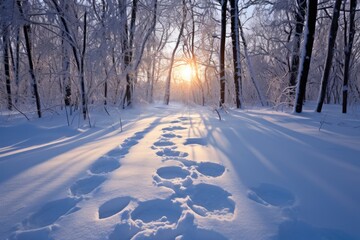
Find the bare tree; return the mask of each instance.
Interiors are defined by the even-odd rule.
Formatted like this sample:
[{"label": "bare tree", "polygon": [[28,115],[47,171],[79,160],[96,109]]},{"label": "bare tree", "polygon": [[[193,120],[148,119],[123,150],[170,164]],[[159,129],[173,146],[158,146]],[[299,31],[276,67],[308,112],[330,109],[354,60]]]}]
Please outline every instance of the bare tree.
[{"label": "bare tree", "polygon": [[64,0],[60,3],[62,4],[61,9],[63,9],[64,10],[60,12],[62,18],[66,25],[66,28],[61,28],[61,34],[62,40],[61,38],[62,60],[62,81],[64,88],[65,93],[64,100],[65,106],[71,106],[71,96],[72,98],[70,71],[70,62],[69,47],[69,43],[67,34],[71,33],[67,33],[65,29],[67,28],[65,13],[69,12],[69,5],[67,0]]},{"label": "bare tree", "polygon": [[9,49],[9,30],[10,26],[9,22],[7,18],[6,10],[6,6],[4,1],[1,2],[1,8],[2,20],[1,18],[2,24],[2,30],[3,50],[3,59],[5,78],[6,89],[7,97],[7,109],[11,111],[13,106],[12,103],[11,80],[10,82],[10,70]]},{"label": "bare tree", "polygon": [[240,35],[242,40],[244,52],[244,54],[247,64],[248,71],[252,82],[254,86],[260,101],[261,105],[264,106],[265,104],[265,99],[260,89],[259,84],[255,76],[255,73],[253,69],[253,65],[249,56],[247,43],[243,30],[243,28],[239,18],[239,25]]},{"label": "bare tree", "polygon": [[226,33],[226,16],[227,4],[227,0],[221,0],[221,27],[220,46],[220,73],[219,71],[220,77],[220,107],[224,107],[223,106],[225,102],[225,83],[226,79],[225,74],[225,53]]},{"label": "bare tree", "polygon": [[295,102],[294,109],[297,113],[301,113],[305,96],[306,91],[306,87],[310,66],[313,47],[314,38],[316,22],[318,0],[308,0],[307,16],[306,29],[305,33],[301,59],[300,66],[298,74],[297,81],[296,97]]},{"label": "bare tree", "polygon": [[240,40],[239,29],[240,25],[239,22],[239,18],[238,1],[236,0],[229,0],[230,2],[231,25],[232,50],[233,54],[233,65],[234,69],[233,73],[234,77],[235,93],[236,108],[241,108],[241,102],[240,98],[242,86],[241,69],[241,62],[240,55],[241,57],[240,48]]},{"label": "bare tree", "polygon": [[[85,66],[84,66],[86,46],[87,42],[86,43],[87,27],[87,13],[85,10],[84,18],[83,33],[83,37],[82,48],[80,48],[75,40],[74,34],[71,30],[68,22],[65,16],[65,9],[67,8],[67,4],[64,5],[64,8],[61,8],[60,4],[55,0],[51,0],[54,7],[59,17],[62,26],[61,27],[62,36],[66,37],[61,41],[67,41],[71,46],[76,65],[79,78],[81,94],[82,111],[84,120],[87,118],[87,113],[88,109],[87,104],[87,99],[85,85]],[[65,105],[69,101],[68,97],[69,93],[71,98],[70,81],[70,79],[66,79],[66,74],[69,70],[68,60],[68,56],[63,56],[63,71],[65,71],[63,76],[65,81]],[[63,52],[63,54],[67,54],[67,52]],[[66,48],[66,46],[63,47]]]},{"label": "bare tree", "polygon": [[171,56],[169,69],[168,72],[166,80],[165,93],[164,100],[164,104],[168,105],[169,104],[170,96],[170,89],[172,73],[173,65],[174,65],[175,55],[179,45],[181,38],[183,35],[184,28],[187,15],[186,2],[185,0],[182,0],[182,11],[183,17],[182,19],[178,37],[174,48]]},{"label": "bare tree", "polygon": [[83,43],[81,52],[80,57],[80,78],[81,92],[82,106],[82,110],[84,121],[87,117],[88,109],[86,92],[85,85],[85,74],[84,67],[85,69],[84,63],[85,59],[85,55],[87,43],[86,38],[87,40],[87,13],[85,10],[84,18],[84,22],[83,39]]},{"label": "bare tree", "polygon": [[[26,19],[23,9],[22,5],[21,0],[17,0],[16,2],[21,16],[23,20],[25,22],[23,26],[23,31],[25,40],[27,55],[29,67],[30,77],[31,75],[33,89],[36,103],[38,117],[41,118],[42,116],[41,106],[39,93],[38,90],[38,86],[34,68],[33,61],[32,50],[31,45],[31,41],[30,37],[31,27],[29,23],[27,23],[28,19]],[[24,2],[27,3],[27,1]]]},{"label": "bare tree", "polygon": [[[126,73],[126,88],[124,97],[123,102],[123,107],[131,105],[132,101],[132,96],[134,85],[134,73],[131,68],[132,68],[131,64],[133,56],[133,45],[135,30],[136,25],[135,24],[138,6],[137,7],[138,1],[139,0],[133,0],[132,2],[132,6],[130,24],[130,29],[128,39],[128,41],[125,47],[126,49],[124,53],[124,61]],[[126,5],[122,7],[128,7]],[[125,26],[125,29],[127,29],[127,26]],[[123,23],[127,25],[127,20],[126,23]],[[126,15],[126,9],[125,11],[124,9],[125,13]]]},{"label": "bare tree", "polygon": [[340,14],[341,0],[336,0],[334,4],[333,11],[331,26],[330,28],[328,40],[328,46],[327,53],[324,70],[321,81],[321,85],[317,105],[316,111],[321,112],[323,104],[325,99],[326,91],[332,63],[332,61],[334,53],[334,48],[337,34],[338,26],[338,21]]},{"label": "bare tree", "polygon": [[289,80],[289,87],[291,88],[290,93],[292,95],[295,93],[294,89],[296,85],[296,78],[298,74],[300,59],[300,48],[303,31],[303,28],[306,16],[307,0],[296,0],[297,6],[296,5],[295,16],[295,21],[296,21],[294,37],[293,38],[293,45],[291,55],[290,75]]},{"label": "bare tree", "polygon": [[[347,111],[347,106],[348,90],[348,86],[350,71],[350,63],[355,33],[356,29],[355,28],[355,19],[357,0],[350,0],[350,11],[349,28],[349,32],[347,37],[347,23],[345,23],[345,30],[344,37],[345,43],[344,52],[345,56],[344,69],[343,93],[342,113],[346,113]],[[346,2],[347,1],[345,1],[344,6]]]}]

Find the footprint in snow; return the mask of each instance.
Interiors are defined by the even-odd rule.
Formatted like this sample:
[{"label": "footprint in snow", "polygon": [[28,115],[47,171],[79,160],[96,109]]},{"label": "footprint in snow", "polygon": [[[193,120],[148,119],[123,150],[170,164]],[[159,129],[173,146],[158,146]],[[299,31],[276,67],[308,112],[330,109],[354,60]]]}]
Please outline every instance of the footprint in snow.
[{"label": "footprint in snow", "polygon": [[272,206],[281,207],[285,207],[292,206],[295,202],[295,198],[293,194],[291,192],[284,188],[274,185],[266,183],[264,183],[256,187],[251,188],[249,192],[248,193],[248,198],[260,204],[267,206],[272,205]]},{"label": "footprint in snow", "polygon": [[153,177],[154,183],[156,186],[160,186],[165,187],[171,189],[176,193],[181,191],[185,189],[185,188],[193,183],[193,178],[196,178],[196,176],[190,175],[191,173],[183,167],[177,166],[168,166],[166,167],[162,167],[157,170]]},{"label": "footprint in snow", "polygon": [[43,206],[36,212],[23,221],[23,224],[26,229],[31,229],[44,227],[50,225],[54,223],[61,217],[70,214],[80,209],[75,207],[80,200],[73,198],[65,198],[49,202]]},{"label": "footprint in snow", "polygon": [[180,123],[182,121],[178,120],[174,120],[169,123]]},{"label": "footprint in snow", "polygon": [[125,139],[123,143],[118,147],[112,150],[106,154],[109,157],[122,157],[129,153],[129,149],[134,146],[138,144],[138,140],[142,138],[137,139],[136,137],[131,137],[126,139]]},{"label": "footprint in snow", "polygon": [[182,193],[189,196],[190,198],[188,202],[189,207],[196,213],[201,216],[206,217],[216,217],[214,218],[223,217],[232,217],[235,209],[235,202],[229,197],[233,196],[228,192],[221,188],[217,186],[203,183],[199,183],[201,184],[194,185],[190,187]]},{"label": "footprint in snow", "polygon": [[145,129],[144,131],[136,132],[131,138],[135,140],[142,140],[140,139],[144,138],[145,134],[149,132],[149,130]]},{"label": "footprint in snow", "polygon": [[90,172],[94,174],[102,174],[111,172],[119,168],[121,165],[117,159],[103,157],[99,159],[90,167]]},{"label": "footprint in snow", "polygon": [[161,130],[166,131],[170,131],[179,130],[183,130],[187,128],[180,126],[173,126],[171,127],[166,127]]},{"label": "footprint in snow", "polygon": [[186,145],[198,145],[205,146],[207,145],[207,141],[206,138],[187,138],[183,144]]},{"label": "footprint in snow", "polygon": [[156,173],[162,178],[165,179],[175,179],[177,178],[184,179],[191,174],[190,173],[188,170],[178,166],[169,166],[167,167],[162,167],[158,169]]},{"label": "footprint in snow", "polygon": [[166,138],[181,138],[181,136],[179,135],[177,135],[173,133],[165,133],[161,135],[163,136],[161,137]]},{"label": "footprint in snow", "polygon": [[190,120],[190,118],[188,117],[180,117],[178,118],[181,122],[182,121]]},{"label": "footprint in snow", "polygon": [[154,146],[158,147],[162,147],[171,146],[175,145],[175,143],[167,140],[162,139],[154,143]]},{"label": "footprint in snow", "polygon": [[129,197],[119,197],[110,200],[102,204],[99,208],[99,219],[107,218],[112,216],[120,212],[127,207],[131,200],[131,198]]},{"label": "footprint in snow", "polygon": [[71,194],[75,196],[79,196],[90,193],[91,192],[102,184],[106,179],[106,178],[107,177],[99,175],[101,176],[94,175],[94,176],[87,177],[82,179],[80,179],[73,184],[70,188],[70,190]]},{"label": "footprint in snow", "polygon": [[225,168],[223,165],[211,162],[202,162],[198,163],[198,162],[181,158],[182,159],[170,159],[173,161],[179,162],[183,164],[185,166],[189,168],[195,168],[196,172],[193,172],[193,174],[197,172],[207,177],[218,177],[224,174],[225,170]]},{"label": "footprint in snow", "polygon": [[222,175],[225,171],[225,167],[222,165],[216,163],[208,162],[202,162],[198,163],[196,167],[195,167],[198,172],[205,176],[212,177],[218,177]]},{"label": "footprint in snow", "polygon": [[131,218],[134,220],[140,220],[145,223],[156,222],[165,222],[176,223],[179,219],[182,213],[182,207],[177,203],[172,202],[170,199],[161,200],[163,199],[155,199],[147,201],[143,202],[140,202],[138,206],[131,213]]},{"label": "footprint in snow", "polygon": [[181,125],[185,126],[188,125],[192,125],[197,124],[200,122],[196,122],[190,121],[192,122],[189,121],[185,121],[187,122],[182,122]]},{"label": "footprint in snow", "polygon": [[129,137],[131,138],[128,138],[119,146],[124,149],[126,148],[130,148],[138,144],[139,142],[137,141],[139,140],[133,137]]},{"label": "footprint in snow", "polygon": [[142,131],[137,132],[132,136],[124,140],[124,142],[118,147],[107,153],[107,156],[112,157],[123,157],[127,154],[129,153],[129,149],[139,143],[138,141],[144,138],[145,134],[149,132],[151,128],[153,128],[156,124],[156,120],[154,123],[150,124],[151,125]]},{"label": "footprint in snow", "polygon": [[188,153],[184,152],[177,151],[170,148],[165,148],[155,153],[158,154],[156,155],[163,157],[187,157],[188,155]]},{"label": "footprint in snow", "polygon": [[107,153],[106,156],[111,157],[119,158],[124,156],[129,153],[129,149],[127,148],[123,148],[120,146],[116,148]]}]

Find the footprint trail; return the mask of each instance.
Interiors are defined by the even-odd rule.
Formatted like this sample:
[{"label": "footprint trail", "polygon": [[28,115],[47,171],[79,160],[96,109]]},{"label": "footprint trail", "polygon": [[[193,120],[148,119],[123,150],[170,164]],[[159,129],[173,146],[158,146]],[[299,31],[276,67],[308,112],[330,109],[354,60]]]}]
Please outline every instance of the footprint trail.
[{"label": "footprint trail", "polygon": [[[69,188],[69,196],[66,198],[55,200],[47,203],[34,213],[27,217],[16,227],[17,229],[10,237],[10,239],[51,239],[50,236],[57,222],[61,219],[77,211],[83,210],[78,206],[81,201],[91,201],[93,193],[109,178],[106,175],[121,167],[120,160],[126,156],[132,147],[138,144],[140,140],[158,124],[160,120],[156,118],[148,127],[141,131],[134,133],[134,135],[126,139],[116,148],[112,150],[94,162],[87,171],[88,175],[75,181]],[[118,197],[120,198],[111,199],[104,203],[99,207],[98,214],[99,219],[105,219],[124,211],[131,201],[131,197]]]},{"label": "footprint trail", "polygon": [[[227,239],[220,234],[214,231],[199,228],[195,222],[196,217],[210,218],[221,221],[233,219],[236,206],[232,198],[232,194],[218,186],[206,183],[207,179],[220,177],[224,174],[226,169],[223,165],[211,162],[200,162],[186,158],[189,156],[188,152],[175,150],[178,146],[175,139],[179,139],[187,128],[176,124],[192,120],[188,117],[180,117],[175,120],[170,121],[170,125],[162,128],[162,133],[156,141],[151,146],[157,156],[161,158],[162,162],[165,166],[160,166],[153,174],[153,181],[155,186],[169,188],[174,193],[165,199],[156,199],[145,201],[139,201],[133,200],[138,204],[135,208],[129,209],[121,215],[121,222],[114,227],[114,231],[107,237],[110,239],[116,239],[120,236],[125,236],[129,239]],[[192,147],[196,146],[206,147],[207,143],[206,138],[186,138],[182,145]],[[187,235],[183,235],[185,231]]]}]

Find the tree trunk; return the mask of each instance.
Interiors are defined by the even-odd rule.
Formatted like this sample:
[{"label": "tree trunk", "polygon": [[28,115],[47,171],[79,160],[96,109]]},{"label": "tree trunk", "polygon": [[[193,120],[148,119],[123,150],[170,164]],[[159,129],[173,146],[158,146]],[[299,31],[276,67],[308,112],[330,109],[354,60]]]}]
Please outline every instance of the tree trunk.
[{"label": "tree trunk", "polygon": [[302,51],[303,51],[297,80],[297,84],[295,104],[294,109],[297,113],[301,113],[306,92],[306,86],[310,67],[312,51],[314,39],[315,29],[316,24],[317,10],[318,0],[309,0],[308,4],[307,13],[307,20],[305,33],[305,37]]},{"label": "tree trunk", "polygon": [[[71,106],[71,90],[70,69],[70,63],[69,48],[69,44],[67,40],[67,36],[65,35],[69,34],[63,29],[61,30],[62,42],[61,40],[62,48],[62,76],[64,89],[65,93],[64,100],[65,106]],[[61,13],[61,18],[65,18],[64,14],[68,11],[69,7],[68,2],[66,0],[62,1],[64,12]]]},{"label": "tree trunk", "polygon": [[231,23],[231,27],[232,49],[233,53],[234,81],[235,89],[236,107],[241,109],[240,92],[242,84],[241,73],[241,62],[240,58],[241,56],[240,49],[239,28],[240,24],[239,23],[239,16],[237,0],[230,0],[230,5]]},{"label": "tree trunk", "polygon": [[133,53],[133,41],[135,30],[135,25],[137,10],[137,6],[138,0],[133,0],[131,15],[130,29],[129,36],[129,40],[125,55],[124,64],[125,62],[126,76],[126,87],[124,99],[124,103],[123,107],[128,106],[130,106],[132,102],[132,97],[134,85],[134,81],[133,77],[134,73],[132,72],[131,65]]},{"label": "tree trunk", "polygon": [[140,51],[138,52],[138,56],[135,61],[134,64],[133,70],[136,72],[138,71],[138,68],[142,59],[143,54],[147,43],[151,35],[154,33],[156,25],[157,19],[157,9],[158,4],[157,1],[159,0],[152,0],[154,1],[153,10],[153,17],[151,26],[148,29],[143,39],[139,48],[140,48]]},{"label": "tree trunk", "polygon": [[[66,38],[71,47],[79,76],[81,88],[81,94],[82,102],[84,105],[85,99],[82,98],[85,97],[85,90],[84,75],[82,67],[83,56],[79,53],[78,48],[75,41],[73,36],[70,31],[69,25],[65,17],[65,15],[64,11],[59,5],[56,0],[52,0],[52,2],[58,14],[63,27],[62,32],[63,33],[64,33]],[[67,101],[66,97],[69,93],[71,97],[71,88],[67,89],[66,88],[67,85],[64,81],[65,88],[65,92],[66,92],[64,101]],[[84,119],[86,119],[86,113],[84,113],[84,111],[86,112],[87,111],[87,107],[83,105],[83,113]],[[86,33],[84,33],[84,43],[85,45],[86,39]],[[84,52],[85,50],[85,46],[84,44],[83,47]],[[84,23],[84,27],[86,28],[86,23]],[[65,38],[61,40],[66,41]],[[84,32],[86,32],[86,29],[84,29]],[[82,84],[84,84],[84,89],[82,85]],[[71,84],[70,81],[69,84]]]},{"label": "tree trunk", "polygon": [[16,41],[15,54],[16,58],[15,63],[15,82],[16,88],[15,99],[15,103],[17,103],[19,92],[20,76],[19,78],[20,64],[20,27],[17,26],[16,29]]},{"label": "tree trunk", "polygon": [[168,105],[169,104],[170,94],[170,88],[171,82],[172,70],[174,62],[176,52],[180,42],[181,38],[182,37],[185,24],[186,17],[187,15],[186,4],[185,0],[182,0],[183,10],[183,17],[178,37],[174,48],[172,54],[171,58],[170,63],[169,69],[167,77],[165,89],[164,104]]},{"label": "tree trunk", "polygon": [[86,47],[87,29],[87,12],[85,12],[84,17],[84,23],[83,42],[82,51],[81,55],[80,68],[80,76],[81,90],[82,108],[83,116],[84,120],[86,120],[88,111],[87,102],[85,86],[84,66],[85,56]]},{"label": "tree trunk", "polygon": [[[346,113],[347,112],[347,108],[348,86],[350,72],[349,71],[350,67],[350,63],[352,50],[355,33],[355,18],[356,10],[357,0],[350,0],[350,11],[349,28],[349,32],[348,41],[346,41],[344,53],[345,53],[344,72],[343,93],[342,113]],[[346,38],[346,33],[345,36]]]},{"label": "tree trunk", "polygon": [[108,83],[107,81],[108,77],[108,73],[106,69],[106,66],[104,67],[106,76],[104,84],[104,103],[105,107],[107,105],[108,91]]},{"label": "tree trunk", "polygon": [[294,89],[296,85],[296,78],[298,74],[300,61],[299,62],[300,57],[300,53],[301,37],[303,33],[305,19],[306,17],[306,0],[297,0],[297,8],[295,12],[295,21],[296,21],[294,38],[293,41],[293,45],[291,55],[290,74],[289,83],[290,91],[290,95],[294,95]]},{"label": "tree trunk", "polygon": [[[32,52],[31,43],[29,34],[31,30],[31,26],[27,23],[23,25],[23,30],[25,41],[27,56],[29,66],[29,70],[32,81],[33,90],[36,103],[38,117],[41,118],[42,116],[41,106],[40,101],[40,97],[39,95],[37,81],[34,70]],[[17,6],[18,6],[21,17],[26,21],[25,17],[20,0],[17,0]]]},{"label": "tree trunk", "polygon": [[220,104],[219,104],[222,108],[225,103],[225,52],[226,32],[226,16],[227,4],[227,0],[221,0],[221,27],[220,46]]},{"label": "tree trunk", "polygon": [[149,94],[150,98],[149,99],[150,103],[153,103],[153,101],[154,87],[155,79],[156,63],[157,61],[155,57],[152,62],[151,71],[151,75],[150,92],[150,96]]},{"label": "tree trunk", "polygon": [[327,56],[326,58],[324,70],[321,81],[321,85],[317,105],[316,111],[321,112],[325,97],[328,83],[328,81],[331,69],[332,61],[334,53],[334,49],[338,28],[338,21],[340,13],[341,2],[343,1],[339,0],[336,0],[334,4],[333,11],[333,13],[331,25],[329,33],[328,43]]},{"label": "tree trunk", "polygon": [[291,62],[290,70],[289,87],[291,88],[290,93],[290,95],[294,95],[294,89],[296,85],[296,78],[298,74],[300,53],[301,38],[303,33],[303,29],[306,16],[307,2],[306,0],[297,0],[297,8],[295,14],[296,25],[295,28],[295,32],[293,40],[293,44]]},{"label": "tree trunk", "polygon": [[12,96],[11,89],[10,72],[9,48],[9,33],[7,24],[4,21],[3,26],[3,55],[5,78],[6,87],[7,99],[8,104],[7,108],[11,111],[13,106],[12,105]]}]

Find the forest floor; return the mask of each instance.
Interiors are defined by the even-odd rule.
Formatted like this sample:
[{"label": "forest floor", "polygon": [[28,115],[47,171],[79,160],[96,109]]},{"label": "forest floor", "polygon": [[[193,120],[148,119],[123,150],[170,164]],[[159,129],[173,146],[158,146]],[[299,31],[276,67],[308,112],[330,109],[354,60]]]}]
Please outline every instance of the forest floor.
[{"label": "forest floor", "polygon": [[44,119],[27,121],[16,115],[2,114],[0,122],[0,239],[146,239],[272,239],[360,239],[360,113],[341,114],[339,106],[326,106],[323,114],[306,111],[299,115],[260,109],[231,110],[227,113],[221,112],[222,120],[211,109],[174,104],[168,107],[155,105],[127,110],[121,113],[123,132],[119,124],[119,115],[114,109],[109,117],[102,110],[93,111],[91,128],[78,126],[68,127],[64,115],[48,114]]}]

